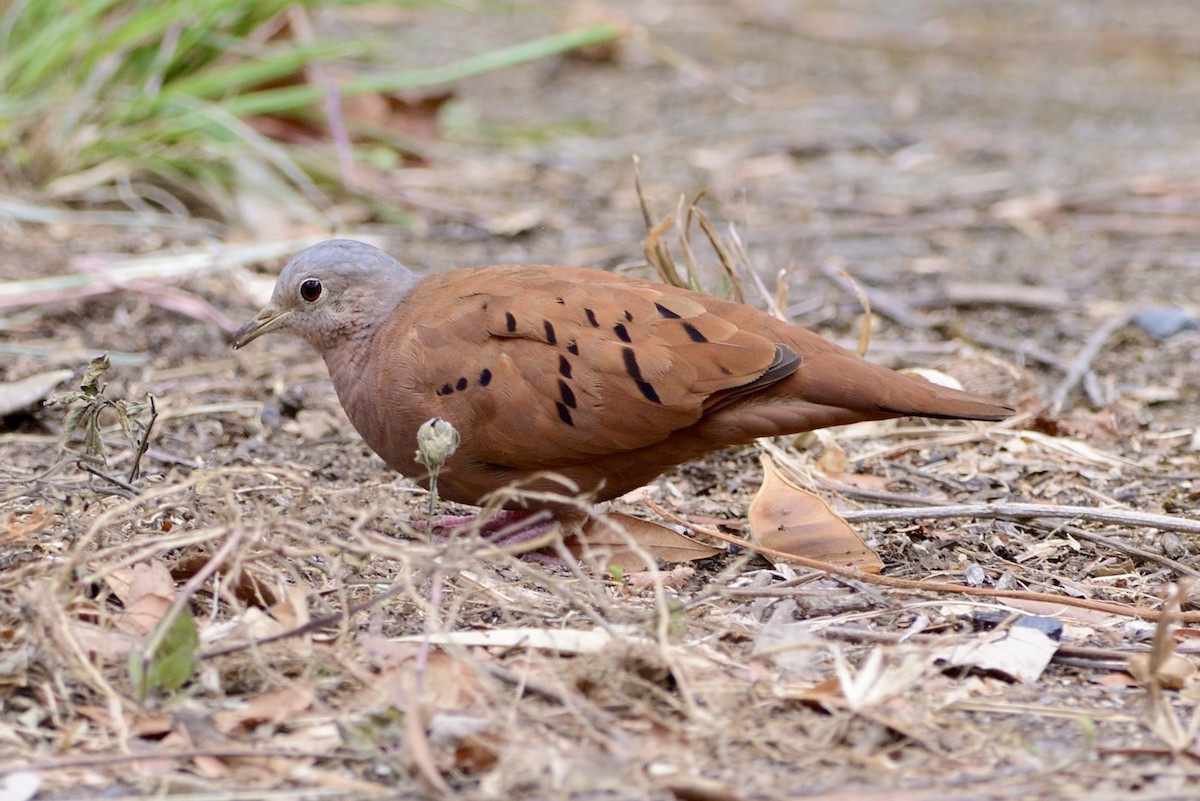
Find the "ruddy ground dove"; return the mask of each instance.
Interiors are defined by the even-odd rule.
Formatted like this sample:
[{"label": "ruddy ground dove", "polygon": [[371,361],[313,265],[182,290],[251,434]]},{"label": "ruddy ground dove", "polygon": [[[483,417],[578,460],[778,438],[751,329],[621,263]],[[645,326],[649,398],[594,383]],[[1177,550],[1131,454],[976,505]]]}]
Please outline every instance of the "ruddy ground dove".
[{"label": "ruddy ground dove", "polygon": [[487,494],[517,481],[531,490],[562,491],[562,484],[539,474],[566,476],[586,497],[606,501],[641,486],[673,466],[725,446],[829,426],[904,416],[997,420],[1013,413],[1008,406],[877,366],[815,334],[749,306],[650,281],[597,270],[558,266],[508,265],[465,268],[421,279],[382,250],[354,240],[331,240],[304,250],[283,269],[268,305],[235,334],[235,349],[270,331],[288,331],[308,341],[324,358],[342,406],[364,440],[393,470],[424,484],[428,471],[415,459],[418,427],[432,417],[447,420],[461,433],[461,445],[441,470],[437,487],[442,498],[477,505]]}]

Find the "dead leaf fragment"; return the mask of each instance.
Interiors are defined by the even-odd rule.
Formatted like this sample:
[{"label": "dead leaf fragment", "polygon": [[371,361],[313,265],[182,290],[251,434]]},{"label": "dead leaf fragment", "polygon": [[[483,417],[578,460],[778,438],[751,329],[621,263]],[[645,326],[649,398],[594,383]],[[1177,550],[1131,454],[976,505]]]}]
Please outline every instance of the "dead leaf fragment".
[{"label": "dead leaf fragment", "polygon": [[1036,680],[1042,673],[1058,649],[1059,643],[1042,631],[1030,625],[1012,625],[1001,632],[972,637],[966,641],[938,650],[936,657],[939,661],[951,666],[966,666],[1001,674],[1028,684]]},{"label": "dead leaf fragment", "polygon": [[760,457],[764,470],[764,481],[749,508],[752,541],[757,545],[788,554],[838,565],[852,566],[868,573],[879,573],[883,567],[882,561],[849,524],[835,513],[821,498],[797,485],[781,474],[772,458],[764,453]]},{"label": "dead leaf fragment", "polygon": [[113,660],[127,656],[139,639],[124,632],[109,630],[109,627],[78,620],[72,620],[69,626],[70,635],[75,642],[94,662],[101,664],[108,660]]},{"label": "dead leaf fragment", "polygon": [[1163,689],[1179,690],[1195,682],[1197,668],[1190,660],[1176,653],[1168,654],[1157,666],[1157,671],[1152,670],[1153,656],[1148,653],[1137,653],[1130,656],[1127,664],[1129,673],[1140,683],[1146,685],[1154,678]]},{"label": "dead leaf fragment", "polygon": [[711,557],[717,554],[718,550],[679,533],[668,527],[636,517],[619,513],[605,513],[602,518],[590,517],[585,521],[579,533],[568,538],[565,543],[569,550],[578,558],[597,558],[624,571],[639,571],[647,568],[643,552],[655,559],[670,563],[692,561]]},{"label": "dead leaf fragment", "polygon": [[0,797],[8,801],[28,801],[36,796],[41,786],[41,779],[35,771],[17,771],[0,777]]},{"label": "dead leaf fragment", "polygon": [[682,564],[665,571],[643,571],[627,573],[624,578],[628,586],[640,590],[650,590],[659,585],[668,588],[678,588],[694,577],[696,572],[695,568]]},{"label": "dead leaf fragment", "polygon": [[287,722],[308,709],[312,704],[316,696],[316,684],[310,680],[302,679],[280,688],[263,693],[252,699],[243,708],[220,710],[212,715],[211,723],[220,733],[229,733],[237,729],[249,729],[262,723],[269,723],[277,725]]},{"label": "dead leaf fragment", "polygon": [[24,540],[48,528],[52,520],[44,506],[39,506],[29,514],[19,517],[16,512],[10,513],[6,521],[0,525],[0,544]]},{"label": "dead leaf fragment", "polygon": [[73,370],[61,369],[39,373],[14,381],[0,383],[0,418],[25,410],[46,399],[49,393],[73,375]]},{"label": "dead leaf fragment", "polygon": [[167,567],[158,560],[138,563],[127,571],[118,571],[104,578],[110,589],[124,603],[125,609],[116,621],[116,629],[139,636],[147,634],[161,619],[171,605],[175,594],[176,585]]},{"label": "dead leaf fragment", "polygon": [[79,715],[88,719],[114,733],[127,732],[137,737],[153,738],[162,736],[171,731],[172,725],[170,716],[165,714],[143,715],[125,710],[119,710],[121,720],[119,724],[114,717],[114,710],[108,706],[90,705],[80,705],[75,708]]},{"label": "dead leaf fragment", "polygon": [[797,603],[790,599],[784,599],[777,605],[767,622],[754,640],[751,657],[768,659],[780,670],[798,673],[810,667],[814,661],[812,645],[817,639],[812,626],[806,621],[796,620]]}]

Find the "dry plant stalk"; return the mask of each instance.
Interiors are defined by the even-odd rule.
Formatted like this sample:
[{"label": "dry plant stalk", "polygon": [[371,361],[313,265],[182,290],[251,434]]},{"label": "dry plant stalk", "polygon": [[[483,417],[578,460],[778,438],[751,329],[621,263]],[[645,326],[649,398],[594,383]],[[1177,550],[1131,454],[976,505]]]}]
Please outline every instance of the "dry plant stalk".
[{"label": "dry plant stalk", "polygon": [[1188,594],[1187,581],[1168,585],[1162,615],[1157,622],[1149,654],[1135,654],[1129,661],[1129,672],[1142,683],[1146,690],[1144,721],[1148,729],[1165,743],[1176,754],[1188,750],[1200,732],[1200,707],[1194,708],[1190,720],[1184,724],[1165,690],[1178,690],[1195,681],[1196,669],[1192,663],[1176,653],[1174,634],[1182,618],[1181,607]]},{"label": "dry plant stalk", "polygon": [[[100,417],[104,411],[111,410],[115,413],[126,439],[136,450],[129,474],[128,483],[139,478],[141,457],[145,454],[157,415],[153,397],[147,394],[148,402],[109,399],[105,394],[106,386],[100,383],[103,375],[111,365],[109,357],[105,354],[91,360],[78,390],[59,392],[46,401],[46,405],[63,405],[68,407],[59,444],[60,452],[64,451],[75,432],[81,427],[84,431],[85,459],[97,464],[107,464]],[[148,423],[142,423],[140,418],[147,410],[151,414]],[[127,483],[114,480],[113,482],[129,488]]]},{"label": "dry plant stalk", "polygon": [[[640,162],[635,158],[635,188],[648,234],[642,246],[646,263],[654,269],[665,284],[725,296],[739,303],[746,302],[742,272],[752,272],[743,245],[734,233],[730,242],[725,242],[699,206],[707,190],[701,190],[687,203],[681,195],[675,217],[668,216],[657,221],[643,190],[640,173]],[[691,233],[694,225],[698,225],[705,235],[721,269],[723,281],[727,284],[723,293],[714,292],[713,288],[707,287],[700,264],[692,246]],[[677,234],[677,243],[683,255],[682,269],[676,262],[664,237],[676,225],[676,217],[684,221]],[[769,306],[775,306],[769,294],[763,292]],[[756,286],[761,287],[761,281],[755,280]]]},{"label": "dry plant stalk", "polygon": [[[744,243],[733,224],[729,224],[725,239],[708,216],[701,210],[700,204],[708,190],[702,190],[687,202],[680,197],[675,215],[657,219],[643,190],[639,161],[635,156],[635,188],[647,233],[643,246],[643,254],[646,262],[666,284],[726,297],[739,303],[747,303],[745,286],[748,280],[754,287],[764,308],[778,319],[788,320],[786,312],[792,264],[777,271],[774,291],[768,288],[753,265]],[[703,278],[704,271],[692,245],[692,230],[694,225],[700,228],[717,259],[725,285],[720,292]],[[683,267],[676,263],[665,235],[676,226],[676,219],[683,219],[683,225],[677,230],[677,244],[683,255]],[[867,312],[862,340],[869,340],[870,305],[857,285],[847,276],[847,280],[856,291]],[[864,344],[859,351],[866,354]]]},{"label": "dry plant stalk", "polygon": [[856,350],[859,355],[865,357],[869,349],[871,334],[871,303],[867,294],[853,277],[843,268],[839,268],[837,274],[851,286],[863,310],[863,318],[860,328],[860,334]]}]

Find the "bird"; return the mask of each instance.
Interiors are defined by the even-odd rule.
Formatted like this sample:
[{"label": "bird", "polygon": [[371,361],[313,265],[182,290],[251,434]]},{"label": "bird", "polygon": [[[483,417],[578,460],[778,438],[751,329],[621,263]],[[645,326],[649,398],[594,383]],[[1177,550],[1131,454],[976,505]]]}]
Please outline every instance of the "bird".
[{"label": "bird", "polygon": [[430,475],[417,453],[417,430],[430,419],[449,422],[461,440],[436,477],[442,499],[479,507],[496,491],[518,484],[527,490],[502,504],[507,510],[555,510],[564,487],[594,503],[621,497],[677,465],[728,446],[825,427],[905,416],[998,421],[1015,412],[1010,406],[874,364],[812,332],[753,307],[699,292],[627,275],[580,267],[522,264],[465,267],[421,278],[383,250],[357,240],[331,239],[302,250],[281,271],[268,304],[234,334],[235,350],[270,332],[288,332],[302,338],[322,356],[346,416],[370,448],[392,469],[428,488]]}]

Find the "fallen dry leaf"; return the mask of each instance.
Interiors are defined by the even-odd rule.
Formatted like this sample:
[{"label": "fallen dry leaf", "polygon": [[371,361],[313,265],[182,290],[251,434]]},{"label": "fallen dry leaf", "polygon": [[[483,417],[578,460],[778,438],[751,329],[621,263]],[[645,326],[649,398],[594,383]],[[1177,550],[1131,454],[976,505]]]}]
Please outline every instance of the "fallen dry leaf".
[{"label": "fallen dry leaf", "polygon": [[48,528],[52,520],[44,506],[40,506],[28,514],[19,516],[15,512],[10,514],[0,530],[0,543],[14,542],[26,539]]},{"label": "fallen dry leaf", "polygon": [[175,585],[170,573],[161,563],[151,562],[143,562],[132,566],[119,569],[105,575],[104,580],[109,589],[124,605],[129,606],[146,595],[154,594],[170,597],[174,592]]},{"label": "fallen dry leaf", "polygon": [[400,663],[392,662],[371,679],[368,690],[370,702],[373,706],[385,705],[400,710],[407,710],[417,700],[426,711],[478,709],[482,698],[487,695],[481,682],[480,672],[468,662],[444,651],[439,650],[429,653],[422,665],[416,658]]},{"label": "fallen dry leaf", "polygon": [[626,571],[640,571],[649,567],[639,551],[643,551],[655,559],[670,563],[692,561],[712,557],[719,551],[662,525],[629,515],[617,513],[605,513],[602,519],[589,517],[578,534],[567,538],[565,544],[572,553],[580,558],[595,558]]},{"label": "fallen dry leaf", "polygon": [[763,484],[749,507],[752,541],[762,547],[789,554],[839,565],[852,566],[869,573],[879,573],[883,567],[882,559],[868,547],[854,529],[834,512],[822,499],[792,482],[781,473],[771,457],[764,453],[760,457],[764,470]]},{"label": "fallen dry leaf", "polygon": [[171,716],[165,714],[147,715],[138,715],[128,710],[119,710],[122,720],[120,726],[116,725],[113,715],[113,710],[106,706],[92,705],[80,705],[75,708],[77,713],[114,733],[127,732],[135,736],[149,738],[163,736],[172,730]]},{"label": "fallen dry leaf", "polygon": [[109,630],[105,627],[92,623],[73,619],[68,626],[70,635],[78,645],[95,663],[102,663],[107,660],[115,660],[126,656],[139,639],[127,633]]},{"label": "fallen dry leaf", "polygon": [[461,739],[453,751],[453,768],[466,775],[480,775],[493,768],[499,760],[500,752],[507,739],[500,732],[485,732],[481,734],[469,734]]},{"label": "fallen dry leaf", "polygon": [[59,369],[28,376],[17,381],[0,382],[0,419],[40,404],[52,391],[74,374],[70,369]]},{"label": "fallen dry leaf", "polygon": [[1118,629],[1125,623],[1125,618],[1107,612],[1068,606],[1050,601],[1016,598],[1004,598],[1004,604],[1015,609],[1035,615],[1053,618],[1069,625],[1075,625],[1094,630],[1111,630]]},{"label": "fallen dry leaf", "polygon": [[36,796],[41,786],[41,777],[34,771],[16,771],[0,777],[0,797],[8,801],[28,801]]},{"label": "fallen dry leaf", "polygon": [[228,639],[253,641],[266,639],[280,634],[286,630],[280,622],[257,607],[249,607],[235,618],[205,627],[201,634],[201,641],[208,646]]},{"label": "fallen dry leaf", "polygon": [[228,733],[240,728],[248,729],[262,723],[280,724],[288,721],[309,708],[316,696],[316,684],[310,680],[299,679],[283,687],[263,693],[251,699],[245,706],[235,709],[226,709],[215,712],[211,718],[212,725],[221,733]]},{"label": "fallen dry leaf", "polygon": [[162,618],[173,601],[176,585],[167,567],[159,561],[148,561],[135,564],[128,573],[106,577],[108,585],[126,607],[115,621],[118,630],[139,636],[147,634]]},{"label": "fallen dry leaf", "polygon": [[1194,683],[1197,673],[1197,667],[1188,659],[1178,654],[1168,654],[1159,664],[1156,671],[1152,671],[1152,655],[1147,653],[1137,653],[1130,656],[1127,663],[1128,671],[1139,683],[1144,685],[1155,679],[1163,689],[1178,690]]},{"label": "fallen dry leaf", "polygon": [[[285,603],[286,590],[274,587],[269,583],[272,575],[254,563],[240,565],[236,573],[222,572],[221,577],[223,591],[231,593],[246,606],[267,607],[276,615],[275,605]],[[206,553],[197,552],[185,555],[173,563],[172,576],[176,583],[182,584],[207,567],[211,557]]]},{"label": "fallen dry leaf", "polygon": [[966,666],[1002,674],[1027,684],[1035,681],[1047,667],[1058,648],[1059,643],[1042,631],[1028,625],[1013,625],[1000,632],[972,636],[963,641],[953,643],[937,651],[936,658],[950,666],[962,667]]},{"label": "fallen dry leaf", "polygon": [[301,627],[309,623],[310,619],[307,594],[302,587],[293,586],[287,589],[283,599],[270,608],[270,612],[272,617],[278,621],[284,629],[292,629]]},{"label": "fallen dry leaf", "polygon": [[677,588],[682,586],[696,575],[695,567],[680,564],[666,571],[652,571],[646,570],[627,573],[624,578],[628,586],[640,590],[650,590],[659,585],[668,588]]}]

